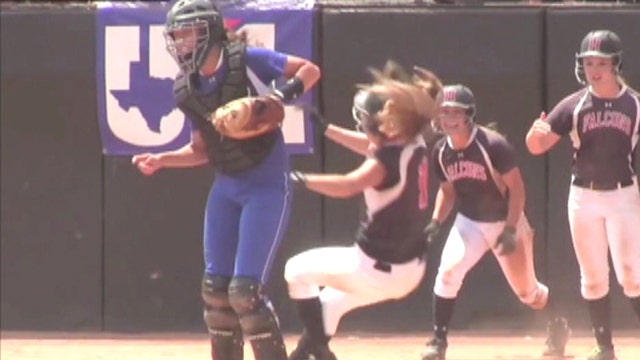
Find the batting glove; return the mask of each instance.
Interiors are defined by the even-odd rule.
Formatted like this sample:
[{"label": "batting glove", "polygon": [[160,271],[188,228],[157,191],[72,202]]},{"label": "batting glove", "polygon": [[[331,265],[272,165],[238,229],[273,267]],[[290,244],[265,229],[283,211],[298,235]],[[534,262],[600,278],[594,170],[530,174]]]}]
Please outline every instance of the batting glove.
[{"label": "batting glove", "polygon": [[505,226],[502,232],[498,237],[494,249],[500,248],[499,255],[504,256],[510,255],[515,251],[516,247],[516,229],[512,226]]},{"label": "batting glove", "polygon": [[441,225],[439,221],[435,220],[432,220],[423,231],[424,236],[427,243],[428,244],[432,243],[438,235],[441,229]]},{"label": "batting glove", "polygon": [[310,118],[314,125],[314,127],[319,133],[323,135],[325,134],[330,123],[329,122],[324,116],[324,115],[319,112],[319,110],[314,107],[313,107],[309,109],[310,114],[311,114]]},{"label": "batting glove", "polygon": [[435,239],[441,231],[441,225],[439,221],[435,220],[431,220],[431,222],[427,225],[423,231],[424,237],[425,242],[424,247],[423,259],[427,260],[430,245]]}]

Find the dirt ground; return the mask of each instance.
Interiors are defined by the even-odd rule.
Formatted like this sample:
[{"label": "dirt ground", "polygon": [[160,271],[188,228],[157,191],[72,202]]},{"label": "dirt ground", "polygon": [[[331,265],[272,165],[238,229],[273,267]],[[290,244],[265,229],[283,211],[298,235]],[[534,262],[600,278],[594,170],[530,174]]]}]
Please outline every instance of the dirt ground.
[{"label": "dirt ground", "polygon": [[[113,334],[86,334],[3,332],[0,336],[0,360],[127,360],[131,359],[142,360],[152,359],[157,360],[179,359],[184,360],[209,360],[207,334],[145,334],[135,335]],[[450,343],[447,360],[481,360],[500,359],[505,360],[538,359],[544,339],[543,334],[529,336],[522,334],[494,333],[469,333],[464,332],[450,335]],[[419,360],[419,355],[425,340],[424,336],[416,334],[383,334],[350,333],[337,336],[331,342],[332,348],[340,360]],[[615,333],[615,338],[618,360],[640,360],[640,331],[636,332]],[[591,336],[587,333],[573,335],[569,343],[565,359],[579,359],[588,351],[594,343]],[[287,348],[292,350],[297,339],[296,335],[286,335]],[[254,360],[250,347],[245,346],[245,360]]]}]

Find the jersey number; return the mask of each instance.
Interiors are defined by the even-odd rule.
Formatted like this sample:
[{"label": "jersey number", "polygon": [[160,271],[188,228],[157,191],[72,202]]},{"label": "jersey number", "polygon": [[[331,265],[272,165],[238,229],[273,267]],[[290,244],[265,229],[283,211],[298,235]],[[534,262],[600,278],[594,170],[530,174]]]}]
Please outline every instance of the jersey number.
[{"label": "jersey number", "polygon": [[426,157],[421,160],[418,170],[418,176],[419,198],[419,209],[423,210],[428,207],[429,194],[428,193],[428,162]]}]

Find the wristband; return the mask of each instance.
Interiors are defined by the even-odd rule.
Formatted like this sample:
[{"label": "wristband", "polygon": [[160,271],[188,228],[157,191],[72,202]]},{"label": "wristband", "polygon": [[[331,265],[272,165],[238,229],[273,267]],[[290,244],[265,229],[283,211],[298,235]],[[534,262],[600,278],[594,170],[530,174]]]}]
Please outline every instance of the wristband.
[{"label": "wristband", "polygon": [[274,90],[274,94],[280,98],[283,102],[287,102],[291,101],[295,99],[304,93],[304,84],[302,80],[297,77],[293,77],[280,86]]}]

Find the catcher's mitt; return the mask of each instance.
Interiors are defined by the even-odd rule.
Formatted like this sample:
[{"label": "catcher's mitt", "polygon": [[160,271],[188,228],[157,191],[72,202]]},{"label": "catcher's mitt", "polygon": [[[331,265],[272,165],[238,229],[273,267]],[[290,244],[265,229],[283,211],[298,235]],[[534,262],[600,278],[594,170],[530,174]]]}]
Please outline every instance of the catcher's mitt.
[{"label": "catcher's mitt", "polygon": [[212,115],[210,121],[218,132],[223,135],[236,139],[246,139],[260,135],[279,127],[284,119],[284,107],[281,101],[273,96],[264,96],[260,97],[245,97],[234,100],[219,108]]}]

